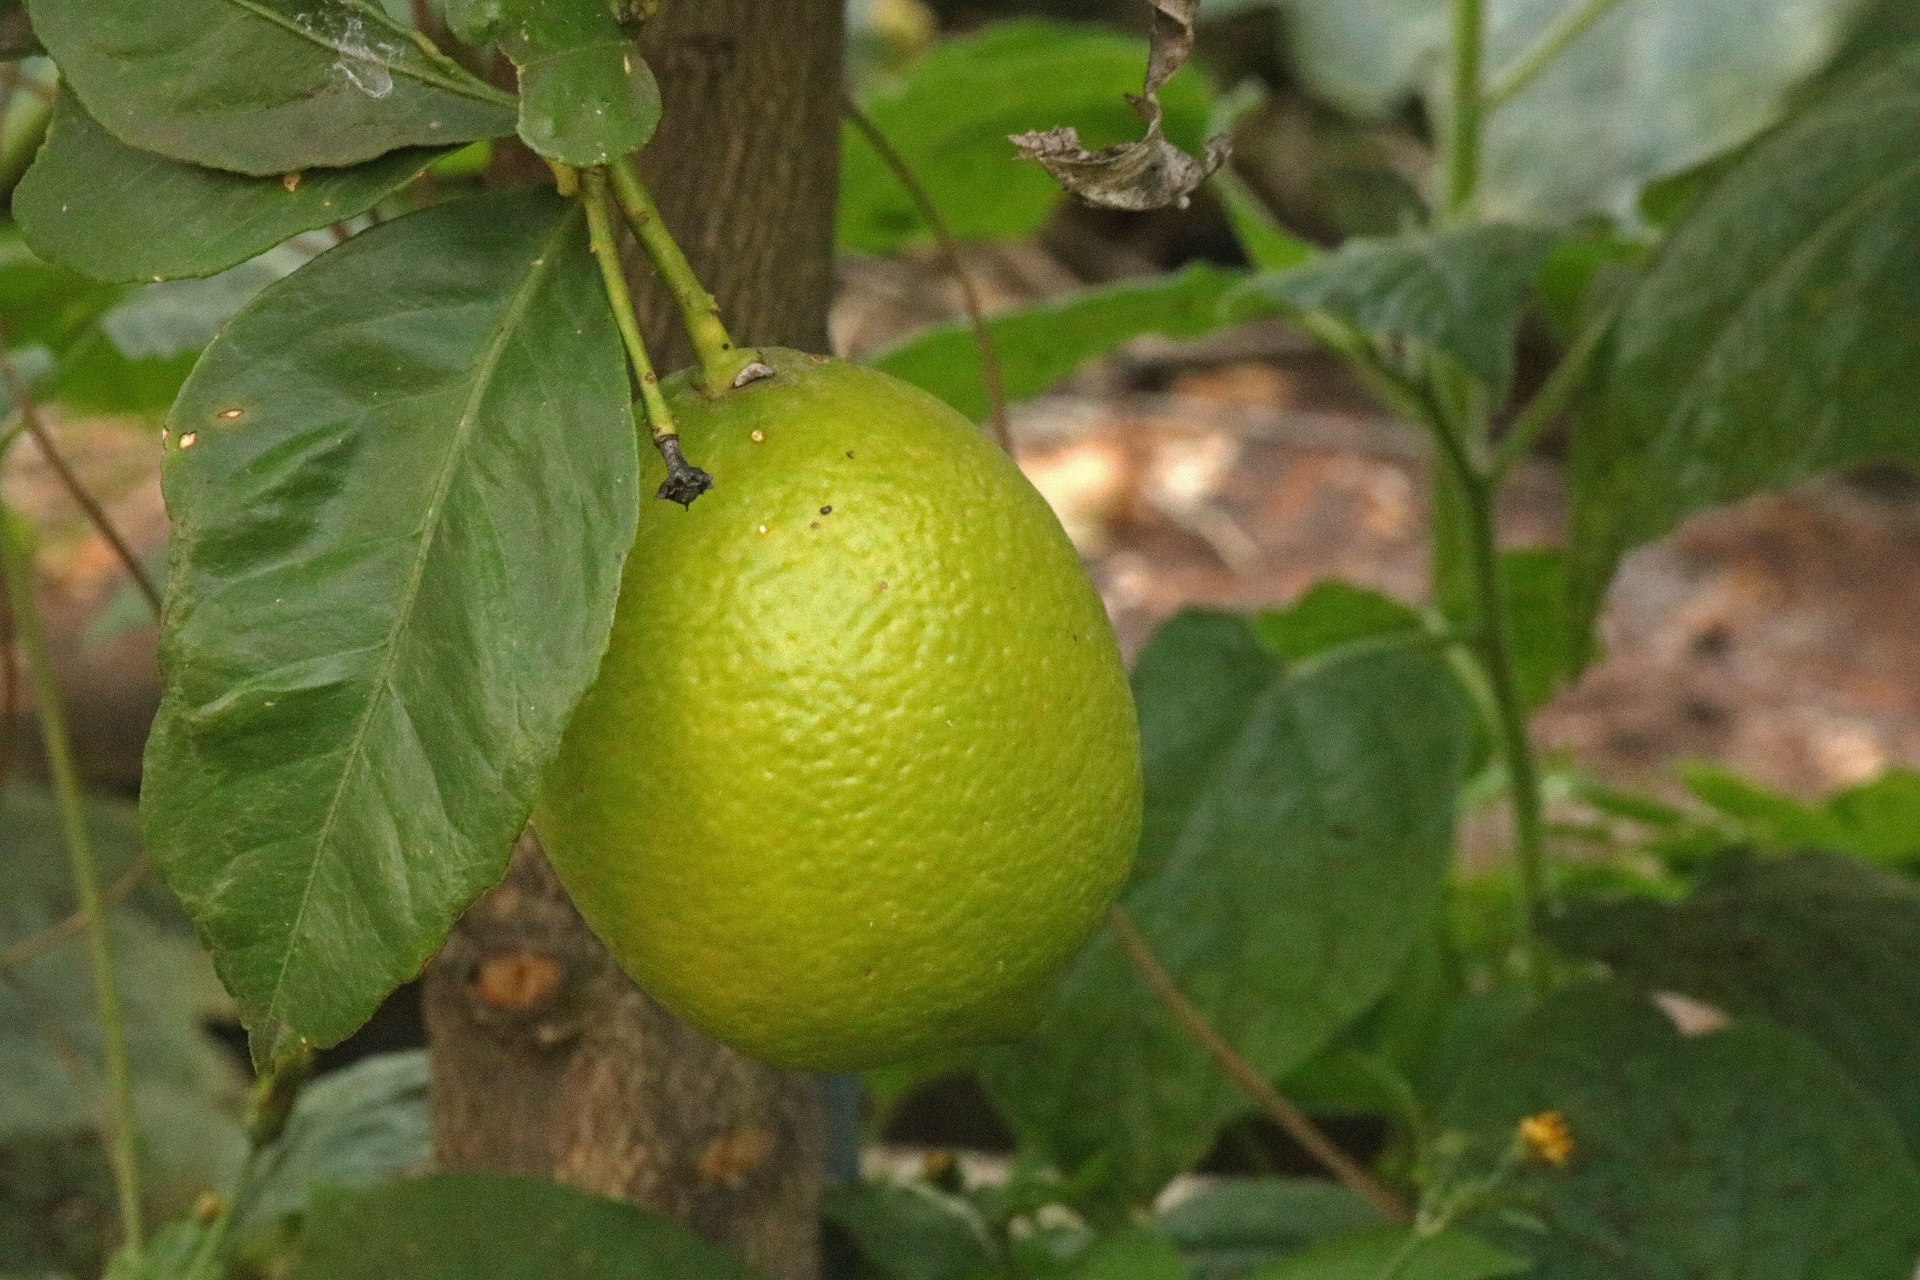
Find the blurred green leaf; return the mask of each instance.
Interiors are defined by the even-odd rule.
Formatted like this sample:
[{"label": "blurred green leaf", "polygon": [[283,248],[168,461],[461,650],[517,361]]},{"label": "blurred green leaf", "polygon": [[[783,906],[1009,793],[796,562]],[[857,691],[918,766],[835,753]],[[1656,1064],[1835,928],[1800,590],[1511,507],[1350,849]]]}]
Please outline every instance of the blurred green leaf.
[{"label": "blurred green leaf", "polygon": [[753,1273],[689,1231],[635,1207],[537,1178],[458,1172],[356,1191],[327,1188],[314,1196],[292,1280],[551,1280],[559,1273],[571,1280],[754,1280]]},{"label": "blurred green leaf", "polygon": [[[1780,117],[1795,87],[1822,69],[1839,48],[1864,0],[1816,0],[1790,5],[1758,5],[1726,0],[1622,0],[1486,121],[1481,207],[1496,219],[1565,222],[1595,211],[1632,219],[1638,190],[1649,180],[1688,169],[1755,136]],[[1449,8],[1446,0],[1264,0],[1287,14],[1287,47],[1303,80],[1327,100],[1362,116],[1385,116],[1420,94],[1435,119],[1445,112]],[[1553,27],[1586,0],[1489,0],[1486,6],[1486,82],[1495,86]],[[1250,7],[1247,0],[1207,4],[1203,11]]]},{"label": "blurred green leaf", "polygon": [[[894,82],[862,99],[861,107],[915,173],[956,237],[1017,237],[1034,231],[1061,198],[1059,188],[1040,165],[1017,160],[1008,135],[1072,124],[1090,149],[1139,138],[1144,126],[1122,95],[1139,92],[1146,61],[1145,43],[1092,28],[1021,19],[943,42]],[[843,132],[838,238],[842,250],[885,254],[930,233],[912,199],[868,142],[850,125]],[[1189,152],[1197,151],[1205,133],[1211,97],[1198,71],[1183,69],[1160,93],[1168,139]]]},{"label": "blurred green leaf", "polygon": [[124,1247],[111,1261],[102,1280],[197,1280],[207,1273],[208,1264],[202,1261],[202,1256],[216,1238],[210,1224],[194,1217],[168,1224],[138,1252]]},{"label": "blurred green leaf", "polygon": [[1190,1273],[1172,1243],[1162,1236],[1146,1228],[1135,1226],[1095,1240],[1062,1275],[1064,1280],[1187,1280]]},{"label": "blurred green leaf", "polygon": [[[243,1146],[237,1118],[243,1085],[230,1055],[203,1030],[203,1021],[226,1011],[226,999],[179,909],[162,888],[150,884],[109,914],[116,975],[124,1006],[144,1152],[159,1204],[179,1206],[200,1190],[219,1184],[237,1168]],[[98,1090],[103,1087],[91,968],[85,944],[75,938],[13,966],[10,981],[0,982],[0,1142],[20,1136],[91,1132],[96,1124]],[[57,810],[45,790],[17,780],[0,799],[0,950],[39,936],[78,909]],[[137,859],[141,848],[132,813],[123,805],[97,800],[88,804],[88,825],[105,878],[118,879]],[[82,1057],[78,1065],[67,1058],[69,1049]]]},{"label": "blurred green leaf", "polygon": [[360,163],[403,147],[450,145],[513,132],[513,99],[471,75],[367,0],[263,0],[242,4],[219,0],[28,0],[34,27],[87,112],[125,145],[179,160],[263,177]]},{"label": "blurred green leaf", "polygon": [[1376,1280],[1390,1276],[1395,1280],[1492,1280],[1529,1271],[1527,1260],[1508,1254],[1461,1230],[1449,1230],[1429,1235],[1398,1226],[1380,1226],[1322,1242],[1298,1254],[1269,1265],[1255,1273],[1255,1280]]},{"label": "blurred green leaf", "polygon": [[1211,180],[1213,190],[1221,199],[1238,242],[1250,265],[1262,272],[1284,271],[1301,265],[1318,256],[1319,248],[1295,236],[1280,225],[1266,205],[1231,168],[1218,170]]},{"label": "blurred green leaf", "polygon": [[660,91],[651,70],[623,29],[608,0],[448,0],[448,24],[466,42],[479,45],[497,41],[517,69],[520,93],[518,135],[538,154],[575,167],[600,165],[639,150],[651,136],[661,117]]},{"label": "blurred green leaf", "polygon": [[1920,1180],[1891,1119],[1813,1043],[1764,1019],[1741,1019],[1728,1029],[1686,1038],[1649,1001],[1613,984],[1588,984],[1555,997],[1483,1054],[1449,1107],[1445,1123],[1467,1140],[1457,1177],[1481,1177],[1510,1151],[1520,1119],[1550,1110],[1564,1116],[1574,1147],[1564,1169],[1533,1160],[1516,1171],[1499,1202],[1469,1224],[1493,1243],[1533,1261],[1540,1280],[1596,1280],[1626,1275],[1758,1277],[1794,1276],[1812,1280],[1909,1280],[1920,1249]]},{"label": "blurred green leaf", "polygon": [[280,178],[254,178],[168,159],[121,143],[90,117],[66,87],[61,88],[47,142],[13,194],[12,210],[27,243],[43,258],[101,281],[138,282],[212,275],[266,252],[294,235],[353,218],[412,180],[444,152],[410,147],[354,167],[305,172],[291,191]]},{"label": "blurred green leaf", "polygon": [[[1008,400],[1020,400],[1043,392],[1090,360],[1146,333],[1179,339],[1199,337],[1223,327],[1219,304],[1236,282],[1236,275],[1197,263],[1175,273],[1098,287],[990,316],[988,323],[1000,362],[1004,390]],[[865,363],[927,390],[978,421],[989,412],[973,331],[966,322],[950,322],[916,333],[865,358]]]},{"label": "blurred green leaf", "polygon": [[424,1172],[433,1158],[427,1054],[422,1050],[376,1055],[318,1078],[301,1093],[282,1136],[259,1154],[250,1183],[243,1189],[232,1230],[237,1239],[277,1225],[290,1216],[303,1213],[316,1186],[358,1188]]},{"label": "blurred green leaf", "polygon": [[1329,254],[1290,270],[1256,276],[1231,298],[1228,309],[1238,315],[1302,311],[1324,312],[1376,337],[1418,343],[1448,356],[1481,381],[1503,402],[1512,377],[1515,339],[1522,310],[1557,236],[1542,229],[1484,225],[1382,238],[1355,238]]},{"label": "blurred green leaf", "polygon": [[1838,92],[1755,147],[1678,226],[1621,314],[1597,399],[1575,432],[1572,456],[1571,597],[1583,630],[1626,548],[1663,534],[1690,513],[1850,463],[1886,457],[1920,460],[1912,407],[1920,392],[1920,367],[1912,358],[1920,327],[1920,170],[1913,162],[1913,139],[1920,130],[1920,47]]},{"label": "blurred green leaf", "polygon": [[196,922],[255,1036],[288,1030],[325,1045],[353,1031],[393,987],[419,971],[460,909],[500,876],[571,709],[598,666],[637,513],[637,460],[624,362],[576,204],[538,189],[453,200],[361,234],[255,298],[208,350],[174,406],[163,483],[172,523],[162,705],[147,751],[142,815],[153,854]]},{"label": "blurred green leaf", "polygon": [[[1433,915],[1451,847],[1453,811],[1473,722],[1457,683],[1437,657],[1402,648],[1363,647],[1335,652],[1291,671],[1265,654],[1246,622],[1223,615],[1188,611],[1163,627],[1140,660],[1134,679],[1145,744],[1147,807],[1140,865],[1123,901],[1148,943],[1197,1009],[1264,1074],[1279,1077],[1311,1056],[1383,994]],[[1173,1022],[1106,931],[1084,949],[1034,1037],[983,1056],[983,1079],[1016,1131],[1070,1173],[1096,1169],[1111,1190],[1139,1201],[1149,1198],[1204,1151],[1218,1128],[1248,1106],[1203,1048]],[[1182,718],[1182,709],[1213,707],[1204,718]]]},{"label": "blurred green leaf", "polygon": [[891,1280],[965,1280],[994,1270],[994,1253],[986,1227],[971,1204],[963,1197],[948,1194],[918,1181],[900,1183],[875,1181],[855,1183],[830,1189],[824,1204],[825,1217],[854,1237],[865,1259]]},{"label": "blurred green leaf", "polygon": [[1762,1014],[1818,1042],[1900,1125],[1917,1160],[1920,1149],[1920,1031],[1920,888],[1907,879],[1843,856],[1810,852],[1782,859],[1739,858],[1709,868],[1686,901],[1670,905],[1644,899],[1578,903],[1555,931],[1565,946],[1605,961],[1621,976],[1642,989],[1678,992],[1739,1015]]},{"label": "blurred green leaf", "polygon": [[1301,1178],[1233,1178],[1205,1188],[1155,1215],[1154,1228],[1177,1248],[1195,1280],[1241,1280],[1267,1261],[1301,1250],[1323,1239],[1378,1224],[1379,1215],[1353,1192],[1334,1182]]},{"label": "blurred green leaf", "polygon": [[1820,804],[1811,804],[1769,789],[1719,766],[1696,763],[1681,767],[1681,775],[1690,790],[1735,826],[1729,837],[1775,851],[1811,848],[1854,854],[1894,865],[1920,860],[1920,772],[1896,767],[1872,780],[1841,791]]},{"label": "blurred green leaf", "polygon": [[1418,612],[1380,593],[1339,580],[1323,580],[1315,583],[1298,601],[1283,610],[1264,610],[1253,618],[1253,628],[1265,648],[1289,662],[1300,662],[1348,644],[1386,637],[1412,637],[1425,634],[1424,624]]}]

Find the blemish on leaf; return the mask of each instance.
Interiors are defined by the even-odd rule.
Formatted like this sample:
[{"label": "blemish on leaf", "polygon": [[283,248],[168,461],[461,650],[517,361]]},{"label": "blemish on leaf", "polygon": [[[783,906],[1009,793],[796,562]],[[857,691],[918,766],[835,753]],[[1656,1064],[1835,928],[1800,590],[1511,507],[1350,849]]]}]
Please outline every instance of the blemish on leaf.
[{"label": "blemish on leaf", "polygon": [[823,516],[831,515],[833,510],[832,505],[824,505],[819,509],[819,513]]},{"label": "blemish on leaf", "polygon": [[750,433],[749,437],[752,442],[757,443],[764,442],[765,438],[764,431],[757,429],[753,429]]},{"label": "blemish on leaf", "polygon": [[768,534],[768,526],[764,524],[757,525],[757,532],[762,535]]},{"label": "blemish on leaf", "polygon": [[230,421],[241,418],[244,414],[244,410],[240,408],[232,408],[222,411],[216,415],[219,419]]},{"label": "blemish on leaf", "polygon": [[303,172],[296,171],[282,175],[281,184],[289,194],[295,193],[300,185],[303,178]]},{"label": "blemish on leaf", "polygon": [[183,451],[192,447],[197,441],[197,432],[187,432],[182,435],[179,441],[178,448]]}]

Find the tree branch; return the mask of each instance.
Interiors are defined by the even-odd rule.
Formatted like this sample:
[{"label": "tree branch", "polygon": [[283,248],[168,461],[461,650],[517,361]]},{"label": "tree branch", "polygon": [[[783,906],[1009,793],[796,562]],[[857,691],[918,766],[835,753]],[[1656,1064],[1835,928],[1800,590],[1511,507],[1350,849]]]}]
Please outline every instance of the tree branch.
[{"label": "tree branch", "polygon": [[1003,376],[996,349],[976,288],[961,259],[957,243],[931,197],[904,158],[849,95],[843,98],[843,113],[870,144],[906,190],[931,229],[946,268],[959,287],[980,363],[982,380],[990,408],[990,419],[996,440],[1007,452],[1012,450]]}]

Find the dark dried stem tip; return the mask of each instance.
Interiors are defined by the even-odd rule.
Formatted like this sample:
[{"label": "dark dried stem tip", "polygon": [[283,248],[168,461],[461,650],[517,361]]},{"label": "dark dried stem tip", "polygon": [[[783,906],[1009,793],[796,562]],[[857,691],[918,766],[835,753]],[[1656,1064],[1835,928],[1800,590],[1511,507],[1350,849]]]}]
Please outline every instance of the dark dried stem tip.
[{"label": "dark dried stem tip", "polygon": [[656,497],[689,507],[695,499],[712,487],[713,479],[705,470],[688,462],[683,455],[678,435],[666,435],[656,439],[655,444],[667,466],[668,477],[657,490]]}]

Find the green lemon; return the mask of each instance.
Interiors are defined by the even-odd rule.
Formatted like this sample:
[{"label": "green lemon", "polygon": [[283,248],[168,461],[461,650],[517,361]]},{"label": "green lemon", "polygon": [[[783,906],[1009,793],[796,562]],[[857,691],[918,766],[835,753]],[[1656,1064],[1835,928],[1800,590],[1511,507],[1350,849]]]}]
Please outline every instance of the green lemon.
[{"label": "green lemon", "polygon": [[[551,860],[587,921],[642,987],[694,1026],[762,1060],[805,1069],[845,1069],[1023,1035],[1037,1018],[1050,985],[1127,878],[1142,808],[1138,732],[1121,657],[1101,603],[1052,512],[1011,461],[950,407],[889,376],[822,356],[767,350],[775,375],[711,399],[678,378],[667,386],[688,457],[713,473],[715,487],[688,508],[648,500],[625,574],[609,651],[570,727],[535,818]],[[649,489],[665,470],[649,450]]]}]

